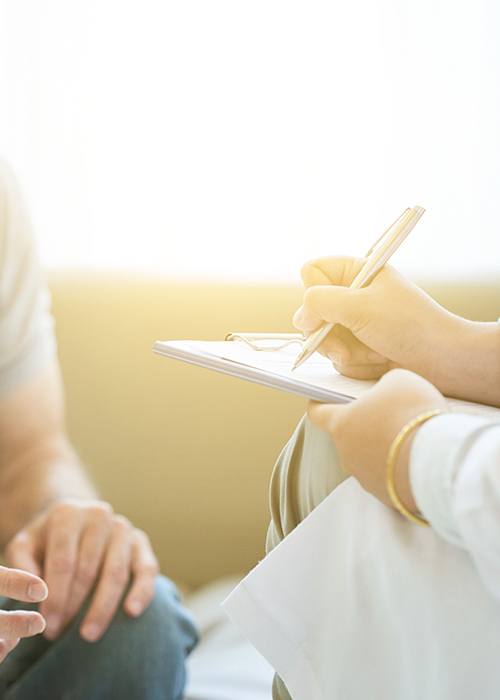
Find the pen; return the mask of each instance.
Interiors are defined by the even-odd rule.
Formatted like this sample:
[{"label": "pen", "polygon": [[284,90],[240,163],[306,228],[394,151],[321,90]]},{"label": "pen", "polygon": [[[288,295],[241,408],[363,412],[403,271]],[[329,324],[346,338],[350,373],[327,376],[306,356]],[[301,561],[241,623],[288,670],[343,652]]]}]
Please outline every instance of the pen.
[{"label": "pen", "polygon": [[[385,264],[389,260],[412,230],[425,211],[420,205],[405,209],[395,222],[389,226],[367,253],[365,263],[350,285],[351,289],[358,289],[369,284]],[[335,325],[331,323],[324,323],[305,340],[303,347],[292,368],[293,371],[309,358],[318,348]]]}]

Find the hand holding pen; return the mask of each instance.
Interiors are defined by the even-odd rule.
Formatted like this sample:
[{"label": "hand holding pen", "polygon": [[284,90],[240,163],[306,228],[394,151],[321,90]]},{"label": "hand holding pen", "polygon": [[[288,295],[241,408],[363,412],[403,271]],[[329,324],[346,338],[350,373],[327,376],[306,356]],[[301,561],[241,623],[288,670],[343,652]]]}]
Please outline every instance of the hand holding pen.
[{"label": "hand holding pen", "polygon": [[[350,289],[359,289],[370,283],[396,251],[412,230],[425,211],[422,207],[416,206],[411,209],[407,208],[398,218],[382,235],[368,251],[363,264],[350,284]],[[301,351],[294,364],[293,369],[297,368],[315,352],[333,328],[333,324],[325,322],[322,326],[313,332],[306,340]]]}]

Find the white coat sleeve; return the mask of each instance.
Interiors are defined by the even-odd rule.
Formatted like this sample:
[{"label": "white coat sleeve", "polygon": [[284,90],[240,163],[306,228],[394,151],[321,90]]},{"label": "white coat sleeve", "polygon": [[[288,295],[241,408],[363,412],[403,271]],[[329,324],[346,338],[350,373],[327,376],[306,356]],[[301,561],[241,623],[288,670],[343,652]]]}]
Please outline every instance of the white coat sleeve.
[{"label": "white coat sleeve", "polygon": [[415,500],[421,512],[437,533],[452,544],[466,550],[474,562],[484,584],[494,596],[500,599],[500,418],[460,414],[445,414],[430,420],[419,429],[412,445],[410,460],[410,477]]}]

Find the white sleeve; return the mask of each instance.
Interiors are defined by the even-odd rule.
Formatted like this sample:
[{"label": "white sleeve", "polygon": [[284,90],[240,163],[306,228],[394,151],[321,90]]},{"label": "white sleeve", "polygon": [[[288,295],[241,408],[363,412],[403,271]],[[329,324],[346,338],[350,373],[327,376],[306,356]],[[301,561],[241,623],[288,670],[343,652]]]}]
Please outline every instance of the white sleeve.
[{"label": "white sleeve", "polygon": [[49,363],[55,356],[55,343],[52,318],[50,312],[50,297],[41,273],[33,239],[29,218],[16,181],[8,167],[0,161],[0,397],[31,378],[35,373]]},{"label": "white sleeve", "polygon": [[460,414],[445,414],[430,420],[419,429],[412,446],[410,458],[410,478],[415,499],[420,511],[438,533],[449,542],[466,550],[473,559],[484,585],[500,600],[500,420],[488,417]]}]

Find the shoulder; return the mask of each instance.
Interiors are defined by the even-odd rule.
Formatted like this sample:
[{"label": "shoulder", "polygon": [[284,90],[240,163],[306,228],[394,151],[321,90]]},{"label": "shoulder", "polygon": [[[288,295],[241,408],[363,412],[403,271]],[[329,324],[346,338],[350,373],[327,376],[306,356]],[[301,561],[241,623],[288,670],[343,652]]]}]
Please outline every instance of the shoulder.
[{"label": "shoulder", "polygon": [[2,237],[3,238],[13,219],[17,217],[19,213],[24,214],[25,209],[19,185],[12,168],[4,160],[0,158],[0,226]]},{"label": "shoulder", "polygon": [[2,248],[0,252],[0,257],[2,261],[8,253],[9,257],[14,250],[20,249],[24,250],[31,247],[31,224],[26,205],[17,179],[12,168],[6,161],[0,158],[0,244]]},{"label": "shoulder", "polygon": [[13,191],[18,192],[19,188],[13,169],[11,167],[4,159],[0,158],[0,196],[2,203]]}]

